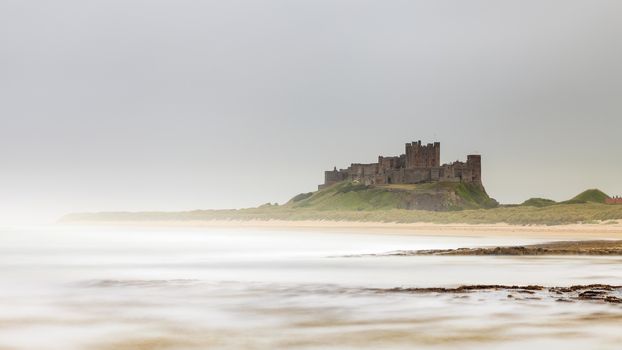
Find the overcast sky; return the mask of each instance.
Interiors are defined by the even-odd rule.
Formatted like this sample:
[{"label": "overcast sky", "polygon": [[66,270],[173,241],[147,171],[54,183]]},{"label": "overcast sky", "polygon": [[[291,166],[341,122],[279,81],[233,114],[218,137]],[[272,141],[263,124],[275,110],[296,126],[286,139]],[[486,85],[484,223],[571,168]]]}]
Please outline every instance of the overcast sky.
[{"label": "overcast sky", "polygon": [[519,202],[533,196],[566,199],[587,188],[597,187],[611,194],[622,194],[622,0],[539,0],[321,1],[71,0],[0,0],[0,223],[53,221],[67,212],[117,210],[172,210],[253,206],[267,202],[283,202],[297,193],[314,190],[322,180],[325,169],[402,153],[406,141],[441,142],[443,162],[465,159],[468,153],[482,153],[484,183],[490,195],[505,203]]}]

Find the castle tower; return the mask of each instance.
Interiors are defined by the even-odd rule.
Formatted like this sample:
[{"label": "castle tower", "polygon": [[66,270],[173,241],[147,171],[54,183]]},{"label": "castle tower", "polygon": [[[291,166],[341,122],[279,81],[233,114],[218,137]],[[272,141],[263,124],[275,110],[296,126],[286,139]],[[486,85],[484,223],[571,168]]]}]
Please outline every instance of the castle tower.
[{"label": "castle tower", "polygon": [[426,167],[424,168],[439,167],[440,165],[440,142],[430,143],[426,145],[422,145],[421,141],[416,141],[418,142],[407,143],[405,147],[406,149],[406,162],[405,167],[409,168]]},{"label": "castle tower", "polygon": [[482,184],[481,175],[481,156],[479,155],[468,155],[467,158],[467,166],[471,171],[472,177],[471,182],[476,183],[481,185]]}]

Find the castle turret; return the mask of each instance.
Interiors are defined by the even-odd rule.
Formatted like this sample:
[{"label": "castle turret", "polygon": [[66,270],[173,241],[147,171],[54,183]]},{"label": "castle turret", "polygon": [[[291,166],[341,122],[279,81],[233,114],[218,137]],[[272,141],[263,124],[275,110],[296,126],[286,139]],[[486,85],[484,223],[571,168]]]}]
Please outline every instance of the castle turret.
[{"label": "castle turret", "polygon": [[471,177],[472,177],[470,182],[476,183],[481,185],[482,184],[481,175],[481,155],[468,155],[467,158],[467,166],[471,171]]}]

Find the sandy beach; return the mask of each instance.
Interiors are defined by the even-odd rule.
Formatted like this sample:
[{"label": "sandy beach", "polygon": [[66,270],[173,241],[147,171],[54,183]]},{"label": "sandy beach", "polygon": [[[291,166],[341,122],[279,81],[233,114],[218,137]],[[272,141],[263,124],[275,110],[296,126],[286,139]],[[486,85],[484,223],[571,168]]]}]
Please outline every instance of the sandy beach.
[{"label": "sandy beach", "polygon": [[540,225],[534,225],[484,224],[451,224],[417,223],[360,222],[344,221],[295,221],[273,220],[211,220],[209,221],[128,221],[106,222],[81,222],[70,226],[114,226],[125,227],[168,228],[180,227],[187,228],[250,228],[259,229],[304,231],[309,230],[388,234],[411,235],[437,235],[496,237],[526,237],[538,239],[569,240],[622,239],[622,222],[618,221],[614,224],[610,223],[559,225],[550,226]]}]

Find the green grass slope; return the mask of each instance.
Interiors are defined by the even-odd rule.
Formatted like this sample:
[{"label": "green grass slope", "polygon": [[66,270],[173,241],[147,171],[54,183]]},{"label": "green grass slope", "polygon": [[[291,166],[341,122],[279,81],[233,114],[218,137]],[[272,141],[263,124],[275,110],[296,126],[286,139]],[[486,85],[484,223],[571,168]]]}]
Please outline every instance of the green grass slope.
[{"label": "green grass slope", "polygon": [[454,211],[440,211],[393,209],[381,210],[320,210],[308,208],[296,208],[289,205],[271,206],[234,210],[200,210],[181,212],[135,212],[83,213],[69,214],[61,219],[60,223],[145,222],[205,221],[214,220],[282,220],[297,221],[310,220],[333,221],[414,223],[420,222],[444,224],[454,223],[465,224],[490,224],[503,223],[521,225],[552,225],[582,223],[608,223],[614,220],[622,220],[622,205],[610,205],[594,203],[582,204],[559,204],[540,208],[529,206],[498,207],[490,209],[481,209]]},{"label": "green grass slope", "polygon": [[519,205],[522,206],[528,206],[537,207],[541,208],[559,204],[576,204],[597,203],[601,204],[605,202],[605,199],[610,198],[607,194],[597,189],[589,189],[568,200],[559,203],[549,199],[541,198],[531,198]]},{"label": "green grass slope", "polygon": [[[509,206],[500,206],[479,187],[456,183],[446,183],[411,185],[365,186],[360,184],[344,182],[320,191],[298,195],[284,205],[265,205],[254,208],[226,210],[199,210],[180,212],[121,212],[79,213],[66,215],[60,221],[64,223],[130,222],[156,222],[224,220],[308,220],[409,223],[422,222],[434,223],[487,224],[503,223],[522,225],[553,225],[579,223],[614,223],[618,220],[622,220],[622,205],[608,205],[603,203],[607,195],[597,190],[587,190],[569,201],[558,203],[545,199],[535,198],[520,205]],[[425,207],[430,205],[443,207],[436,210],[421,210],[421,206]]]},{"label": "green grass slope", "polygon": [[531,198],[520,204],[523,206],[527,206],[538,207],[540,208],[549,206],[557,204],[557,202],[553,200],[542,198]]},{"label": "green grass slope", "polygon": [[373,210],[410,209],[433,210],[437,211],[471,209],[488,208],[495,207],[498,203],[490,198],[481,186],[461,183],[430,183],[411,185],[389,185],[369,186],[355,182],[343,182],[313,193],[302,194],[293,198],[285,205],[294,208],[306,208],[320,210]]},{"label": "green grass slope", "polygon": [[569,200],[564,202],[565,204],[586,203],[604,203],[607,198],[611,198],[607,194],[597,189],[590,189],[581,193]]}]

